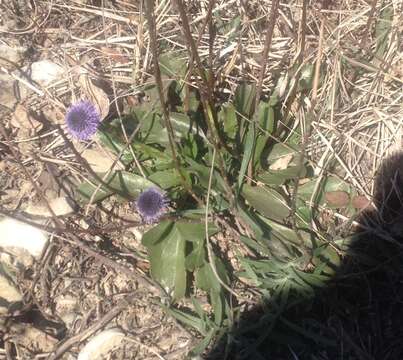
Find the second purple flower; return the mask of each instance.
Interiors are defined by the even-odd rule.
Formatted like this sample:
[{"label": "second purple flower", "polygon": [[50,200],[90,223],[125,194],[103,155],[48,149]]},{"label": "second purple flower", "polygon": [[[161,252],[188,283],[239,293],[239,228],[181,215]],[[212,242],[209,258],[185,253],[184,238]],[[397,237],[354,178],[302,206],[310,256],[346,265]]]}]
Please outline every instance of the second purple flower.
[{"label": "second purple flower", "polygon": [[166,208],[168,201],[164,193],[156,187],[152,187],[142,192],[137,201],[136,204],[137,209],[146,223],[152,223],[158,221],[161,216],[166,212],[167,208]]}]

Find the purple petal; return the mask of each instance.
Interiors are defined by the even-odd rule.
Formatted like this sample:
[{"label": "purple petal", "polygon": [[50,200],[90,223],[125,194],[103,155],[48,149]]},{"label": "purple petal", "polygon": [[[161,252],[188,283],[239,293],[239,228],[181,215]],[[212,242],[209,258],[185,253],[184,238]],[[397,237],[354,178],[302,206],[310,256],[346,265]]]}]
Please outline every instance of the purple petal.
[{"label": "purple petal", "polygon": [[67,128],[71,135],[76,138],[80,140],[87,140],[91,138],[95,133],[101,121],[100,116],[97,110],[94,105],[90,101],[82,100],[70,106],[67,111],[65,118]]},{"label": "purple petal", "polygon": [[166,212],[166,206],[168,201],[162,191],[157,188],[153,187],[144,191],[139,197],[136,202],[136,206],[140,214],[144,220],[148,223],[152,223],[158,221],[161,216]]}]

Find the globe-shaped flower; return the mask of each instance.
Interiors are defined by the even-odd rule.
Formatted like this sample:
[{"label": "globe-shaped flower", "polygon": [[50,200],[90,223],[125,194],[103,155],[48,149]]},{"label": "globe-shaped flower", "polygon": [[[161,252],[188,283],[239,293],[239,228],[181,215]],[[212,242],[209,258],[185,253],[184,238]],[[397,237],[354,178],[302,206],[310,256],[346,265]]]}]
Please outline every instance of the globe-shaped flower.
[{"label": "globe-shaped flower", "polygon": [[101,120],[98,112],[94,105],[90,101],[82,100],[74,104],[69,107],[66,114],[65,119],[68,131],[70,132],[72,136],[80,140],[87,140],[91,138],[96,132]]},{"label": "globe-shaped flower", "polygon": [[140,214],[146,223],[150,223],[157,222],[164,213],[166,212],[167,208],[166,208],[168,201],[164,193],[160,189],[153,187],[143,191],[137,200],[136,206]]}]

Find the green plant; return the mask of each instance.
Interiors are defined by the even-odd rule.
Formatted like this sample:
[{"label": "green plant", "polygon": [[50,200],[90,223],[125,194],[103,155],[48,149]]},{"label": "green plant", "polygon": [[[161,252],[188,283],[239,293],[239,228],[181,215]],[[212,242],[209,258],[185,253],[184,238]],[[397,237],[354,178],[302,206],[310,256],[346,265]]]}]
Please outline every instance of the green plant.
[{"label": "green plant", "polygon": [[[325,194],[333,192],[353,192],[347,184],[333,176],[315,177],[307,160],[301,162],[300,139],[297,132],[283,139],[273,140],[282,113],[280,96],[275,91],[268,100],[260,100],[255,110],[256,90],[254,85],[244,83],[238,87],[232,100],[214,105],[216,134],[225,147],[211,140],[211,125],[206,118],[199,92],[184,83],[186,60],[179,54],[166,53],[161,56],[159,62],[172,132],[164,126],[162,105],[156,99],[157,85],[144,88],[144,93],[150,101],[135,107],[124,118],[103,125],[98,132],[98,137],[103,146],[116,153],[128,169],[98,175],[104,182],[83,183],[77,188],[81,198],[95,202],[117,194],[133,202],[145,188],[156,187],[163,189],[175,209],[143,235],[143,243],[148,249],[152,277],[171,295],[173,303],[186,295],[192,298],[194,314],[190,314],[168,307],[171,314],[199,331],[209,339],[228,321],[230,286],[237,280],[252,282],[258,291],[278,293],[285,303],[289,296],[310,295],[315,287],[322,286],[328,275],[338,262],[338,255],[323,236],[311,229],[311,222],[315,216],[314,211],[327,202]],[[227,218],[237,231],[243,232],[239,239],[252,256],[247,257],[236,249],[237,257],[242,271],[231,274],[228,259],[210,245],[210,237],[220,231],[214,220],[221,217]],[[204,311],[194,297],[198,290],[206,291],[212,307],[213,319]],[[322,261],[314,270],[307,271],[308,266],[318,260],[320,254]],[[300,182],[297,197],[293,197],[293,187],[296,179]],[[251,178],[246,174],[250,161],[254,164]],[[170,136],[172,136],[177,160],[173,159]],[[219,167],[216,161],[218,150],[223,164]],[[228,190],[232,192],[233,202],[228,197]],[[240,230],[235,227],[236,222],[242,224]],[[296,201],[295,214],[291,202]],[[131,140],[127,144],[125,135]]]}]

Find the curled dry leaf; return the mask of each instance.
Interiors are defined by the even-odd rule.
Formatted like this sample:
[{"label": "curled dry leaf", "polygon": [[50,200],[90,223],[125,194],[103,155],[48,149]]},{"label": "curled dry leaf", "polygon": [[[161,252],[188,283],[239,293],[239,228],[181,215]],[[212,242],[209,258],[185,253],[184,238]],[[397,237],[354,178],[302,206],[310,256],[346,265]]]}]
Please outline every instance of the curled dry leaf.
[{"label": "curled dry leaf", "polygon": [[[85,149],[80,155],[87,161],[90,166],[95,172],[102,173],[106,172],[110,170],[114,162],[116,155],[109,152],[104,149]],[[123,169],[120,162],[117,162],[114,169]]]},{"label": "curled dry leaf", "polygon": [[92,102],[96,106],[102,120],[108,115],[110,106],[110,102],[108,97],[106,93],[100,88],[93,84],[92,80],[90,79],[88,75],[84,73],[79,76],[79,82],[81,86],[81,90],[85,98]]},{"label": "curled dry leaf", "polygon": [[[49,205],[57,217],[58,216],[65,216],[74,213],[74,208],[67,197],[56,197],[48,201]],[[40,202],[36,204],[30,204],[25,211],[27,213],[31,215],[47,217],[52,217],[52,215],[44,202]]]},{"label": "curled dry leaf", "polygon": [[114,61],[118,63],[124,64],[129,62],[129,57],[124,54],[117,48],[112,48],[104,46],[105,47],[101,47],[101,50],[107,55]]},{"label": "curled dry leaf", "polygon": [[360,210],[368,207],[371,203],[371,201],[364,196],[362,195],[358,195],[352,198],[352,204],[355,209],[360,209]]},{"label": "curled dry leaf", "polygon": [[350,198],[348,193],[343,191],[333,191],[331,192],[326,192],[325,194],[325,198],[328,204],[329,205],[335,207],[347,207],[350,201]]},{"label": "curled dry leaf", "polygon": [[282,170],[286,169],[292,160],[293,158],[293,154],[288,154],[279,158],[270,165],[270,170]]},{"label": "curled dry leaf", "polygon": [[13,323],[9,331],[11,336],[12,342],[18,346],[28,349],[33,352],[49,352],[53,351],[58,341],[57,339],[50,335],[36,328],[29,324]]},{"label": "curled dry leaf", "polygon": [[6,266],[0,263],[0,316],[8,313],[12,308],[14,304],[22,301],[22,296],[17,286],[16,285],[16,281],[13,277],[11,273],[7,271]]},{"label": "curled dry leaf", "polygon": [[38,131],[42,128],[43,124],[37,121],[31,116],[29,114],[27,110],[23,105],[19,104],[16,107],[14,112],[12,116],[11,123],[14,127],[18,128],[29,129],[35,129],[33,130]]},{"label": "curled dry leaf", "polygon": [[27,48],[26,47],[16,46],[11,46],[3,44],[0,44],[0,53],[2,54],[0,60],[0,66],[7,68],[5,69],[13,70],[15,65],[13,67],[13,63],[18,64],[22,62],[24,58],[24,54],[27,50]]}]

